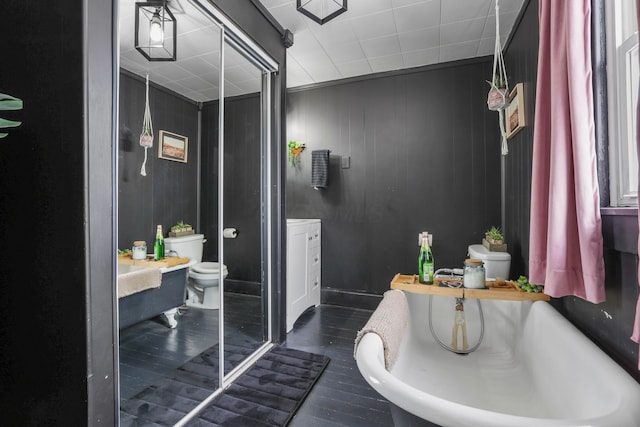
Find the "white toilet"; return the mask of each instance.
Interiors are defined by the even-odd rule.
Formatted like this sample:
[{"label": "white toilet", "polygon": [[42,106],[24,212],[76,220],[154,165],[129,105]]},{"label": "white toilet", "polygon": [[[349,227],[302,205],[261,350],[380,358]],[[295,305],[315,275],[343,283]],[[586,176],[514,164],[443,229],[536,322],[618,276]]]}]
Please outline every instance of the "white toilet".
[{"label": "white toilet", "polygon": [[485,275],[487,279],[494,279],[498,277],[501,277],[505,279],[509,279],[510,265],[511,257],[509,253],[503,252],[489,251],[486,247],[481,244],[475,244],[468,247],[469,258],[482,260],[485,268]]},{"label": "white toilet", "polygon": [[[203,234],[195,234],[179,237],[170,237],[165,239],[165,249],[168,251],[175,251],[178,257],[188,257],[197,262],[191,267],[188,274],[187,289],[187,298],[186,302],[187,306],[205,309],[218,309],[220,304],[219,295],[220,264],[217,262],[202,262],[203,243],[205,242]],[[222,269],[223,279],[228,275],[228,271],[227,266],[223,264]]]}]

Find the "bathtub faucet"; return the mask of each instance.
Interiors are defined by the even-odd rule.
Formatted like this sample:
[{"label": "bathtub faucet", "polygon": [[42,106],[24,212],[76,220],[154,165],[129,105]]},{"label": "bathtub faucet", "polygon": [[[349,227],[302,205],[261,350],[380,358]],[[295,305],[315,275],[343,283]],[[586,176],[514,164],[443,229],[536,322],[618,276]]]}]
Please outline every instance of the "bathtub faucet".
[{"label": "bathtub faucet", "polygon": [[436,342],[445,350],[461,355],[465,355],[475,351],[481,344],[483,339],[485,327],[482,306],[479,299],[475,299],[478,311],[480,331],[478,339],[476,343],[469,347],[464,309],[464,297],[455,297],[455,306],[453,326],[451,341],[450,345],[445,343],[438,335],[434,327],[432,305],[433,295],[429,295],[428,310],[428,323],[429,329]]},{"label": "bathtub faucet", "polygon": [[434,274],[434,277],[445,278],[460,278],[462,277],[464,272],[463,269],[457,268],[441,268],[437,270],[436,270]]},{"label": "bathtub faucet", "polygon": [[[467,334],[466,327],[466,322],[464,314],[464,309],[463,298],[456,298],[455,313],[454,323],[452,335],[452,340],[451,347],[456,351],[465,352],[468,348]],[[461,337],[458,336],[461,332]],[[460,337],[462,341],[460,344]]]}]

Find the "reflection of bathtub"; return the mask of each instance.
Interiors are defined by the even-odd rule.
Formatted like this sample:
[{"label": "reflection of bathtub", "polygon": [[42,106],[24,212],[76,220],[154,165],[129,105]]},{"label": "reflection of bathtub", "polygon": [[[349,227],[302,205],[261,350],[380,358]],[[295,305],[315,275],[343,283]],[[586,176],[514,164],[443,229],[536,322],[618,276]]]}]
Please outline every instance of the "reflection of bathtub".
[{"label": "reflection of bathtub", "polygon": [[[428,322],[428,296],[406,293],[409,304],[410,317],[397,360],[389,373],[384,367],[382,343],[378,335],[369,332],[361,339],[356,356],[359,370],[370,385],[391,402],[392,412],[396,426],[471,426],[475,427],[560,426],[583,426],[636,427],[640,425],[640,385],[546,302],[523,302],[482,300],[486,328],[483,342],[476,351],[466,356],[456,355],[441,348],[432,337]],[[434,296],[432,300],[434,313],[441,312],[433,322],[448,318],[453,309],[453,298]],[[467,299],[465,303],[469,333],[473,334],[474,323],[479,321],[474,301]]]},{"label": "reflection of bathtub", "polygon": [[[191,262],[167,268],[161,268],[162,278],[160,287],[147,289],[118,299],[119,313],[119,328],[122,329],[144,320],[160,315],[164,315],[164,319],[173,329],[177,324],[175,317],[176,310],[184,303],[188,268],[196,262]],[[118,263],[118,275],[138,270],[143,267],[129,265]]]}]

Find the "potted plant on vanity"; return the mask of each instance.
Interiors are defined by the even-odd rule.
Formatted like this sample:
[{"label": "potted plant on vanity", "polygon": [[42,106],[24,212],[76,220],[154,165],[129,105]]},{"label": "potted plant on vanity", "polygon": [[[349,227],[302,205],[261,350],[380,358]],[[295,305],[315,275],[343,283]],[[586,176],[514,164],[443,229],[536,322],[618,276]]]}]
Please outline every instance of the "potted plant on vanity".
[{"label": "potted plant on vanity", "polygon": [[500,252],[507,252],[507,246],[504,242],[504,237],[499,227],[492,226],[489,230],[486,231],[482,243],[489,251]]}]

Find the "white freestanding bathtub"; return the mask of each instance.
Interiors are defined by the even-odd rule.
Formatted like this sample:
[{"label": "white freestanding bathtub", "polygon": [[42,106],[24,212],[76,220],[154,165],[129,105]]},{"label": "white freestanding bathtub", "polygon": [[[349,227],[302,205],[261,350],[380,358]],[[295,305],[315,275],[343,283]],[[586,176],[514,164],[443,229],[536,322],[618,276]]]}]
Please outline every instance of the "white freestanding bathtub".
[{"label": "white freestanding bathtub", "polygon": [[[433,338],[428,322],[429,295],[405,293],[409,307],[409,323],[404,335],[397,360],[390,371],[385,370],[382,341],[376,333],[366,333],[357,346],[356,359],[359,370],[368,383],[392,404],[392,415],[397,426],[507,427],[528,426],[542,427],[575,426],[640,427],[640,385],[611,359],[546,302],[529,302],[481,300],[485,326],[484,337],[478,349],[467,355],[458,355],[443,349]],[[455,299],[450,297],[432,296],[433,321],[438,336],[451,338],[447,323],[453,315]],[[464,303],[470,342],[479,337],[480,313],[474,300],[468,299]],[[446,324],[440,328],[442,335],[437,329],[439,323]]]}]

